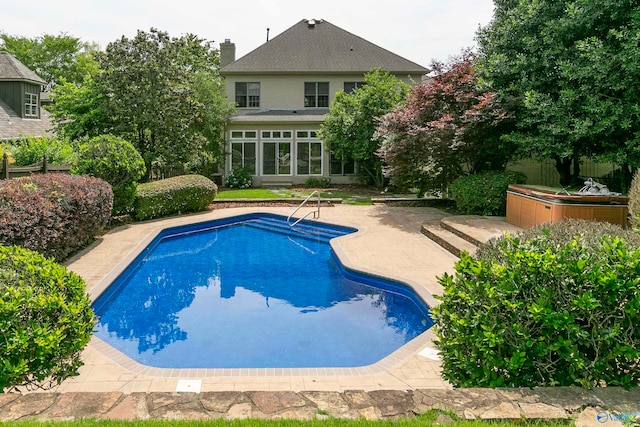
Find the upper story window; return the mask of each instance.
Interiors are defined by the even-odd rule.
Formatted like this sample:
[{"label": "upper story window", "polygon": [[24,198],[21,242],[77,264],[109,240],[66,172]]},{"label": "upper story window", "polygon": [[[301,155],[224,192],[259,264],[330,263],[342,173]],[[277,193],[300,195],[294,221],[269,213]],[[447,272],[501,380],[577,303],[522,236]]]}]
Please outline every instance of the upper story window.
[{"label": "upper story window", "polygon": [[329,82],[304,82],[304,107],[329,107]]},{"label": "upper story window", "polygon": [[38,118],[38,93],[33,93],[25,92],[25,102],[24,106],[25,110],[24,118]]},{"label": "upper story window", "polygon": [[235,82],[235,98],[237,107],[242,108],[255,108],[260,107],[260,82]]},{"label": "upper story window", "polygon": [[354,91],[356,89],[361,88],[366,83],[362,81],[358,81],[356,82],[344,82],[344,86],[343,89],[345,93],[350,93]]}]

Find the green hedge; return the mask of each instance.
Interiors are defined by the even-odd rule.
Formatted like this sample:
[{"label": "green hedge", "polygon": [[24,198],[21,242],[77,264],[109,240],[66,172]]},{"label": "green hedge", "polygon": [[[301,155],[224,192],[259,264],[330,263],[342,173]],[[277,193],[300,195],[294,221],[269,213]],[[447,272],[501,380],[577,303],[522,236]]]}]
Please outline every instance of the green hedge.
[{"label": "green hedge", "polygon": [[217,193],[217,187],[215,183],[207,178],[200,175],[184,175],[138,185],[134,208],[134,218],[138,220],[145,220],[188,212],[194,212],[204,210],[213,202]]},{"label": "green hedge", "polygon": [[77,158],[72,169],[73,173],[89,175],[103,179],[111,184],[114,195],[113,208],[113,215],[122,215],[129,214],[132,209],[136,191],[137,183],[145,174],[146,168],[143,158],[132,144],[122,138],[107,134],[95,137],[85,142],[79,146]]},{"label": "green hedge", "polygon": [[521,173],[509,171],[492,171],[479,174],[462,177],[457,179],[451,184],[450,189],[452,196],[456,203],[456,208],[460,214],[475,215],[489,215],[504,216],[506,212],[506,192],[509,184],[524,184],[527,178]]},{"label": "green hedge", "polygon": [[48,173],[13,179],[0,181],[0,244],[21,246],[36,251],[60,261],[86,246],[109,222],[112,208],[113,194],[110,185],[104,180],[92,177],[55,173]]},{"label": "green hedge", "polygon": [[444,288],[441,305],[434,308],[437,342],[443,361],[443,376],[457,387],[495,387],[578,386],[586,387],[609,386],[636,387],[640,379],[640,291],[640,253],[637,236],[629,235],[631,242],[623,239],[623,229],[587,221],[573,221],[568,224],[560,223],[511,236],[506,236],[490,243],[490,249],[480,248],[474,259],[465,252],[455,266],[455,275],[443,275],[438,281]]},{"label": "green hedge", "polygon": [[64,379],[78,374],[78,369],[82,364],[80,353],[90,340],[95,323],[90,300],[85,291],[85,283],[79,276],[38,253],[15,246],[0,246],[0,338],[0,391],[17,386],[38,387],[46,388],[60,383]]}]

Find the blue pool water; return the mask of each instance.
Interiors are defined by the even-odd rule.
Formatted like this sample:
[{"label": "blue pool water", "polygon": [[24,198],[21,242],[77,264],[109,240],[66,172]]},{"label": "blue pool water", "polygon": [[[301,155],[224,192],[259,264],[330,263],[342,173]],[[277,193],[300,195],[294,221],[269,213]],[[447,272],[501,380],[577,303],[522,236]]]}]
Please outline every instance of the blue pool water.
[{"label": "blue pool water", "polygon": [[356,230],[309,222],[301,223],[292,229],[281,216],[255,214],[164,230],[93,304],[98,317],[97,336],[141,364],[164,368],[354,367],[377,362],[432,326],[427,306],[404,284],[344,269],[334,255],[327,241]]}]

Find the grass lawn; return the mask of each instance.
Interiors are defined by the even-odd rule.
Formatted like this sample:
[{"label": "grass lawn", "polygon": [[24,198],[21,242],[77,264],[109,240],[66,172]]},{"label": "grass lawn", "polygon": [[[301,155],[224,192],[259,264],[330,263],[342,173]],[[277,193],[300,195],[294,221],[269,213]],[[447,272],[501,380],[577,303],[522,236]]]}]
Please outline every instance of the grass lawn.
[{"label": "grass lawn", "polygon": [[[8,425],[26,427],[126,427],[131,426],[154,427],[167,427],[171,426],[182,427],[286,427],[292,426],[311,427],[410,427],[418,426],[423,427],[434,425],[450,427],[554,427],[566,427],[574,424],[572,420],[528,421],[524,420],[506,421],[461,420],[454,416],[446,415],[438,411],[431,411],[425,414],[411,419],[383,420],[377,421],[360,419],[352,420],[332,418],[310,420],[306,421],[289,419],[276,420],[244,419],[227,420],[219,419],[201,421],[185,420],[154,420],[120,421],[83,419],[74,421],[18,421],[5,424]],[[0,425],[6,425],[1,421]]]},{"label": "grass lawn", "polygon": [[[262,199],[285,198],[307,198],[315,189],[299,188],[275,189],[260,188],[238,189],[220,189],[215,199]],[[336,188],[318,189],[322,198],[341,198],[345,204],[360,205],[370,205],[372,195],[376,195],[380,192],[368,188],[349,187],[345,188]]]},{"label": "grass lawn", "polygon": [[259,199],[280,198],[291,197],[273,191],[269,189],[257,188],[250,188],[248,189],[224,189],[219,191],[216,196],[216,199]]}]

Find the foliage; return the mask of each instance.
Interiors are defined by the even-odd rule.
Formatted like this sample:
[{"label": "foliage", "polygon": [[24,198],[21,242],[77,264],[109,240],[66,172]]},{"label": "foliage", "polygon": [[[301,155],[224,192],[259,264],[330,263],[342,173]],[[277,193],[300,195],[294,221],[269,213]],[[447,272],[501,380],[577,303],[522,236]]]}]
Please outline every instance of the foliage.
[{"label": "foliage", "polygon": [[[562,246],[571,241],[574,237],[579,236],[582,244],[594,251],[599,243],[603,236],[620,237],[633,246],[640,247],[640,235],[630,230],[626,230],[617,225],[606,222],[597,222],[580,219],[568,219],[554,223],[540,224],[532,228],[519,231],[513,236],[522,241],[543,239],[551,246]],[[473,258],[490,262],[494,261],[502,264],[506,262],[503,256],[503,239],[493,239],[477,247],[478,248]]]},{"label": "foliage", "polygon": [[443,362],[443,376],[456,387],[495,387],[580,386],[588,388],[602,386],[636,387],[640,378],[639,357],[640,330],[636,326],[640,320],[640,299],[637,292],[640,279],[640,247],[617,236],[618,229],[611,234],[602,232],[600,225],[584,221],[579,225],[565,226],[559,223],[551,228],[542,228],[528,236],[506,236],[492,243],[493,249],[474,259],[464,251],[456,265],[454,275],[445,274],[438,280],[444,287],[442,304],[434,309],[437,343]]},{"label": "foliage", "polygon": [[390,177],[392,184],[400,188],[417,188],[419,197],[429,191],[443,192],[451,182],[463,174],[465,169],[472,174],[490,170],[503,170],[511,155],[510,147],[504,145],[500,137],[510,125],[510,117],[504,104],[495,93],[480,89],[474,65],[475,55],[465,50],[459,57],[454,58],[447,64],[435,62],[431,65],[435,75],[426,82],[410,90],[406,104],[401,105],[381,118],[376,133],[383,142],[378,153],[387,165],[385,173]]},{"label": "foliage", "polygon": [[80,354],[90,340],[95,322],[90,300],[85,291],[85,284],[81,277],[40,254],[26,249],[14,246],[0,246],[0,291],[2,295],[0,302],[0,330],[4,339],[0,349],[0,391],[18,386],[43,387],[58,385],[65,379],[78,374],[78,368],[83,365]]},{"label": "foliage", "polygon": [[322,124],[320,130],[321,137],[324,141],[328,150],[334,153],[337,158],[358,161],[360,174],[367,182],[371,182],[378,188],[382,188],[384,184],[381,159],[375,154],[380,147],[381,139],[374,135],[378,118],[402,103],[406,95],[407,85],[389,73],[381,69],[375,69],[364,75],[364,85],[350,93],[338,92],[331,105],[329,113]]},{"label": "foliage", "polygon": [[640,58],[637,47],[637,35],[640,28],[640,7],[636,2],[628,0],[551,0],[515,2],[510,0],[496,0],[493,21],[478,33],[483,81],[503,97],[516,99],[517,103],[516,114],[517,130],[509,135],[509,140],[518,146],[520,156],[555,160],[563,186],[579,181],[579,156],[601,156],[621,165],[628,176],[629,167],[640,165],[640,120],[637,103],[640,93]]},{"label": "foliage", "polygon": [[105,52],[97,55],[101,70],[94,78],[100,93],[106,101],[104,107],[113,127],[110,132],[131,141],[144,158],[148,172],[155,158],[160,158],[171,167],[181,166],[190,161],[200,165],[203,160],[211,161],[216,160],[222,151],[220,145],[222,140],[220,131],[232,109],[225,99],[222,84],[218,74],[219,54],[212,44],[189,34],[174,39],[164,32],[152,29],[148,32],[139,31],[134,39],[124,37],[108,45]]},{"label": "foliage", "polygon": [[121,138],[110,135],[102,135],[93,138],[83,143],[79,146],[77,159],[72,170],[74,174],[85,174],[104,179],[112,185],[113,195],[113,215],[124,215],[132,211],[138,181],[144,176],[146,169],[143,159],[132,144]]},{"label": "foliage", "polygon": [[183,175],[162,180],[140,184],[137,188],[134,211],[134,217],[138,220],[144,220],[162,217],[178,213],[193,212],[205,210],[214,200],[217,192],[217,187],[215,183],[207,178],[199,175]]},{"label": "foliage", "polygon": [[98,232],[108,224],[112,207],[113,194],[110,185],[103,180],[91,177],[54,173],[49,173],[14,179],[0,181],[0,244],[21,246],[38,252],[61,261],[93,240]]},{"label": "foliage", "polygon": [[252,183],[252,177],[249,171],[246,167],[238,167],[233,170],[225,179],[225,186],[231,188],[245,189],[251,187]]},{"label": "foliage", "polygon": [[456,179],[450,186],[450,191],[453,199],[455,200],[458,213],[469,215],[489,215],[504,216],[506,212],[506,196],[507,189],[510,184],[524,184],[526,181],[526,177],[520,173],[508,171],[491,171],[473,175],[470,175]]},{"label": "foliage", "polygon": [[328,188],[331,186],[331,182],[330,178],[324,177],[315,177],[311,176],[313,177],[308,177],[305,181],[304,186],[307,188]]},{"label": "foliage", "polygon": [[636,230],[640,228],[640,168],[635,172],[628,194],[629,199],[628,204],[630,224]]},{"label": "foliage", "polygon": [[49,163],[57,165],[69,164],[73,161],[74,155],[72,146],[67,142],[54,137],[41,136],[39,137],[27,136],[29,137],[18,139],[9,143],[7,150],[15,161],[14,166],[27,166],[42,162],[45,155],[46,155]]},{"label": "foliage", "polygon": [[47,82],[46,91],[63,81],[81,83],[86,74],[94,72],[97,66],[92,57],[97,50],[97,46],[82,42],[78,38],[62,33],[56,36],[47,34],[34,38],[16,36],[0,33],[0,39],[3,45],[1,49],[9,52],[27,67]]},{"label": "foliage", "polygon": [[112,122],[107,112],[105,95],[100,90],[96,84],[92,75],[87,75],[81,83],[63,81],[52,88],[52,96],[54,103],[46,108],[51,112],[50,117],[53,123],[56,134],[63,138],[74,141],[84,137],[93,137],[108,132],[112,127]]}]

